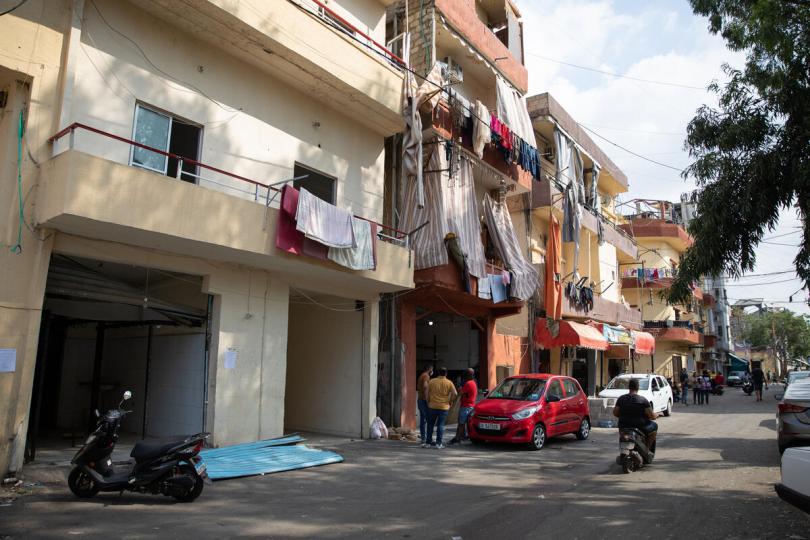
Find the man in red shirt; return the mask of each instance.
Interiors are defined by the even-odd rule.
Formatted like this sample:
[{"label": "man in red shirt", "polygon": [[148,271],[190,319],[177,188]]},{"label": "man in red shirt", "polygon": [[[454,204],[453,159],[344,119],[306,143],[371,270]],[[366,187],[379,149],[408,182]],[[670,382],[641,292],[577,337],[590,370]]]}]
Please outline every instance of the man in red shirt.
[{"label": "man in red shirt", "polygon": [[458,426],[456,435],[450,442],[450,444],[459,443],[467,438],[467,423],[472,413],[476,401],[478,390],[475,380],[475,374],[473,368],[468,368],[465,373],[465,382],[462,387],[460,394],[460,404],[458,418]]}]

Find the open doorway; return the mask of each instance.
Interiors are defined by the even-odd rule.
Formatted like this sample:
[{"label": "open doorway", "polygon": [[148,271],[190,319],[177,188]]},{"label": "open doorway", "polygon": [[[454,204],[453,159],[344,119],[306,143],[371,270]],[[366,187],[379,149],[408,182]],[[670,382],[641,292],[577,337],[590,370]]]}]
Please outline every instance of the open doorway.
[{"label": "open doorway", "polygon": [[95,424],[94,410],[104,411],[116,406],[125,390],[132,391],[131,412],[122,423],[121,433],[123,441],[196,433],[204,430],[207,377],[208,310],[209,296],[202,293],[202,278],[147,268],[54,254],[49,268],[32,398],[26,453],[27,461],[34,460],[39,450],[69,447],[79,443]]},{"label": "open doorway", "polygon": [[416,324],[416,363],[417,373],[411,375],[415,380],[427,365],[432,365],[436,368],[445,366],[448,371],[447,378],[460,387],[466,369],[473,368],[479,376],[481,372],[482,347],[482,333],[474,321],[467,318],[448,313],[432,312],[421,312]]}]

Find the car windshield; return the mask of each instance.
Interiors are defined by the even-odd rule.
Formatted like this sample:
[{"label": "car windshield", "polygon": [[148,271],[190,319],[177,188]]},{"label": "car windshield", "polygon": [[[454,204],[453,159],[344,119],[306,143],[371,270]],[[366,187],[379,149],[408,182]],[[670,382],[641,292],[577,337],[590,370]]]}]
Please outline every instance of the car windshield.
[{"label": "car windshield", "polygon": [[528,401],[535,401],[539,400],[546,382],[546,379],[513,378],[511,379],[506,379],[491,392],[488,397],[495,399],[506,399]]},{"label": "car windshield", "polygon": [[804,371],[800,372],[791,372],[788,377],[788,382],[791,383],[803,378],[810,377],[810,371]]},{"label": "car windshield", "polygon": [[[629,390],[629,383],[632,377],[616,377],[608,384],[607,389],[612,390]],[[635,378],[639,383],[639,390],[647,390],[649,387],[649,379],[645,378]]]}]

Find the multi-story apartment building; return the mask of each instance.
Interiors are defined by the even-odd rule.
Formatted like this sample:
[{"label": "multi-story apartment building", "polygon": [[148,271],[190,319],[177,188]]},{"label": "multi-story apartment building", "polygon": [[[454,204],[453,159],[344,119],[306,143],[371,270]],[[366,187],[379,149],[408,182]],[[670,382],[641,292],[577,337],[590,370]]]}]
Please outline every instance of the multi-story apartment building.
[{"label": "multi-story apartment building", "polygon": [[87,429],[92,410],[116,404],[124,389],[133,390],[135,409],[123,429],[137,436],[158,436],[176,432],[211,431],[214,446],[280,435],[285,428],[361,436],[376,413],[379,295],[413,288],[413,266],[404,235],[385,227],[385,139],[402,130],[403,61],[385,48],[387,1],[306,0],[261,2],[138,0],[31,0],[3,18],[0,40],[0,98],[4,166],[0,186],[0,347],[5,355],[0,380],[0,471],[18,470],[26,452],[67,434],[73,437]]},{"label": "multi-story apartment building", "polygon": [[701,354],[704,346],[704,294],[697,283],[693,286],[690,301],[683,305],[672,305],[662,298],[662,291],[669,287],[677,273],[681,256],[692,243],[692,239],[686,229],[681,204],[655,200],[634,200],[628,202],[624,209],[622,228],[638,242],[639,248],[638,260],[622,268],[623,293],[629,302],[642,310],[645,330],[653,334],[656,340],[656,354],[650,358],[650,364],[641,368],[669,377],[686,367],[690,371],[707,369],[714,370],[720,366],[707,363],[707,357]]},{"label": "multi-story apartment building", "polygon": [[482,388],[491,388],[507,374],[529,369],[528,341],[525,335],[506,335],[496,320],[521,311],[538,286],[536,269],[528,263],[520,237],[525,235],[524,224],[511,213],[507,202],[530,193],[537,147],[523,98],[529,79],[523,61],[520,14],[510,1],[452,0],[399,1],[389,7],[387,25],[390,48],[406,56],[414,81],[407,94],[412,94],[415,106],[404,135],[389,140],[389,198],[398,228],[413,233],[415,291],[400,295],[393,301],[391,343],[383,353],[394,359],[388,372],[380,371],[388,382],[388,401],[380,404],[384,419],[406,426],[415,425],[417,372],[429,364],[445,366],[456,381],[468,367],[476,370]]},{"label": "multi-story apartment building", "polygon": [[527,212],[530,217],[530,251],[534,262],[539,264],[544,283],[529,319],[534,335],[536,368],[540,371],[567,374],[577,378],[589,395],[593,395],[615,375],[639,369],[641,359],[654,351],[654,340],[642,330],[641,311],[626,302],[620,270],[637,259],[639,250],[634,239],[618,226],[615,198],[628,190],[628,178],[553,97],[547,93],[528,98],[528,107],[539,146],[542,150],[542,176],[534,181]]}]

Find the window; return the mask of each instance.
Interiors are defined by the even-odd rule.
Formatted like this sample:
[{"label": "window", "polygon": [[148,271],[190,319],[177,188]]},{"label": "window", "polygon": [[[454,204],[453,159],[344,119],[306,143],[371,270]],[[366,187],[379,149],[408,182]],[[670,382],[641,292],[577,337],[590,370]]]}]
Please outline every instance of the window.
[{"label": "window", "polygon": [[[158,112],[139,104],[136,107],[133,134],[133,140],[147,146],[193,160],[198,160],[202,127],[193,124],[164,113]],[[146,169],[173,177],[177,176],[178,160],[140,147],[132,147],[130,159],[130,165]],[[196,183],[197,167],[191,163],[184,162],[180,178],[185,181]]]},{"label": "window", "polygon": [[567,399],[568,398],[575,397],[579,392],[577,385],[573,380],[569,379],[564,379],[563,383]]},{"label": "window", "polygon": [[546,393],[546,397],[555,396],[562,400],[563,395],[562,388],[560,384],[559,380],[553,380],[550,384]]},{"label": "window", "polygon": [[505,380],[496,387],[487,397],[494,399],[507,399],[527,401],[535,401],[539,399],[546,381],[542,379],[515,378]]},{"label": "window", "polygon": [[309,177],[294,181],[294,188],[299,189],[304,188],[317,197],[331,204],[335,204],[335,192],[336,178],[325,175],[303,165],[296,163],[294,166],[294,177],[307,175]]}]

